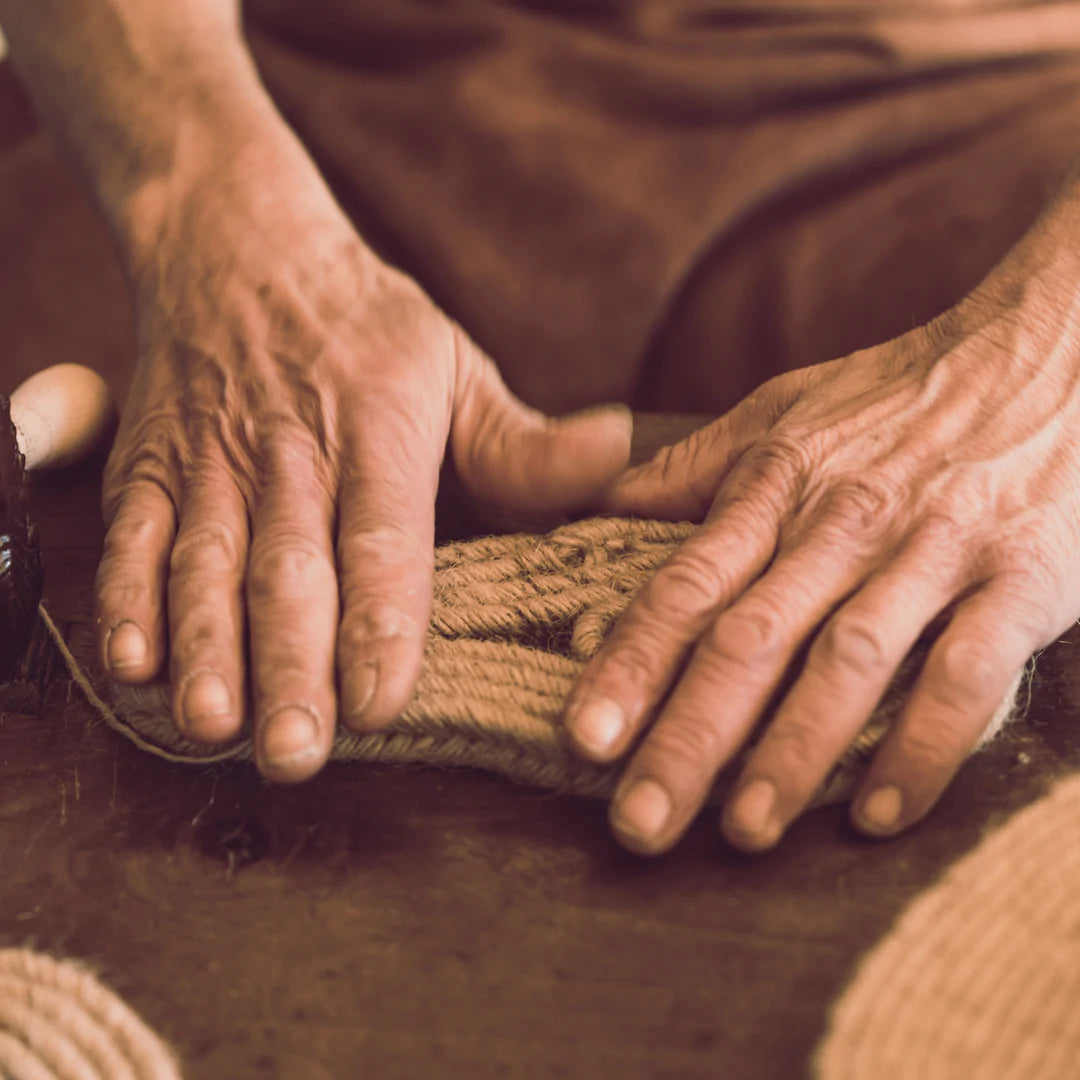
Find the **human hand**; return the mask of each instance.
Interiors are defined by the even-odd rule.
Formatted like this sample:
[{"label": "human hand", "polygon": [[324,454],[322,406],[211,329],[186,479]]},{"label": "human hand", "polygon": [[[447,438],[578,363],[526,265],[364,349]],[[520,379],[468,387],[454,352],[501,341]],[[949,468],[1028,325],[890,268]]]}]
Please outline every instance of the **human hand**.
[{"label": "human hand", "polygon": [[[1080,616],[1080,352],[1068,278],[1024,248],[970,298],[936,322],[876,348],[771,380],[727,415],[623,476],[605,503],[611,511],[706,522],[646,585],[580,679],[566,709],[567,728],[580,752],[599,762],[630,755],[612,804],[612,827],[626,847],[645,854],[670,849],[702,806],[715,778],[767,714],[771,717],[727,799],[721,826],[730,843],[751,851],[774,845],[860,731],[913,643],[943,612],[947,618],[900,719],[876,755],[853,803],[854,823],[867,835],[892,835],[925,816],[977,740],[1027,659]],[[797,677],[778,705],[775,700],[789,672]]]},{"label": "human hand", "polygon": [[136,281],[141,357],[106,472],[103,499],[108,530],[96,588],[101,658],[110,676],[127,683],[150,680],[168,657],[176,725],[183,734],[200,741],[224,741],[240,731],[249,682],[257,762],[264,776],[281,781],[303,780],[321,767],[329,752],[337,718],[360,732],[386,725],[407,705],[418,673],[429,616],[433,554],[433,502],[446,448],[468,490],[486,501],[529,510],[563,511],[592,500],[627,464],[631,428],[626,410],[594,411],[554,422],[526,408],[507,391],[490,360],[407,278],[374,258],[309,171],[237,189],[221,182],[172,208]]}]

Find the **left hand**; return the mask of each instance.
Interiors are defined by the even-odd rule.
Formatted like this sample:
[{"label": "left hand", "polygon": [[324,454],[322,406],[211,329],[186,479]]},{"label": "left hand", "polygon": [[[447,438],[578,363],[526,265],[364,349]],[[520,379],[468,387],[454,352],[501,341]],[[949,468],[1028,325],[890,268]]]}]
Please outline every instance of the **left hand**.
[{"label": "left hand", "polygon": [[806,660],[751,754],[726,804],[721,827],[731,843],[751,851],[774,845],[863,727],[911,646],[943,611],[948,615],[900,719],[877,754],[854,801],[854,822],[870,836],[892,835],[925,816],[974,745],[1026,660],[1080,616],[1080,343],[1072,297],[1076,293],[1023,248],[962,304],[935,322],[883,345],[772,379],[722,418],[623,476],[606,504],[614,512],[706,522],[640,592],[599,654],[590,662],[567,706],[567,726],[578,749],[596,761],[614,760],[634,748],[613,801],[612,825],[626,847],[651,855],[673,846],[701,807],[717,774],[755,730],[794,662]]}]

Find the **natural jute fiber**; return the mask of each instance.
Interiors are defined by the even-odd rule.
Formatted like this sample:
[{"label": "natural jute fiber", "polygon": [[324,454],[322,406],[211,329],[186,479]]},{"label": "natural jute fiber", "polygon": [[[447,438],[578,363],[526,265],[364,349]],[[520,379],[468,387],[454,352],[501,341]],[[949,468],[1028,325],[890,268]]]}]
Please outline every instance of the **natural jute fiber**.
[{"label": "natural jute fiber", "polygon": [[[604,796],[613,789],[618,769],[584,762],[570,749],[561,725],[562,706],[586,660],[594,654],[635,593],[696,527],[691,524],[599,517],[567,525],[546,535],[497,535],[436,549],[433,610],[423,670],[415,698],[400,719],[386,732],[361,735],[340,729],[333,750],[334,759],[485,768],[530,784],[582,794]],[[168,687],[161,683],[140,689],[106,684],[69,650],[45,612],[41,612],[79,685],[107,722],[141,748],[171,761],[204,762],[252,759],[251,738],[242,738],[222,748],[192,743],[178,734],[170,716]],[[818,801],[836,801],[848,795],[863,760],[896,718],[925,656],[925,642],[912,652],[863,733],[829,779]],[[986,730],[984,741],[997,732],[1013,710],[1017,682]]]},{"label": "natural jute fiber", "polygon": [[0,949],[0,1077],[4,1080],[180,1080],[180,1071],[171,1051],[116,994],[107,988],[88,971],[74,962],[57,960],[30,949]]},{"label": "natural jute fiber", "polygon": [[829,1031],[817,1054],[815,1075],[821,1080],[1054,1080],[1080,1076],[1080,775],[1059,782],[1048,795],[1028,806],[947,871],[940,883],[916,897],[891,931],[862,962],[853,981],[834,1008]]}]

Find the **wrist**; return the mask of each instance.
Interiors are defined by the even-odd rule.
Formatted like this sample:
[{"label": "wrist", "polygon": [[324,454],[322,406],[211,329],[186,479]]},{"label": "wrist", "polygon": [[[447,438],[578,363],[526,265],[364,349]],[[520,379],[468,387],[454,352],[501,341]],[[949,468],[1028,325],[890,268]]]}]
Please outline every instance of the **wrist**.
[{"label": "wrist", "polygon": [[[100,186],[99,197],[129,275],[138,281],[148,267],[182,251],[184,246],[205,237],[211,242],[226,243],[226,235],[214,234],[228,224],[227,232],[242,230],[245,220],[257,229],[258,223],[272,221],[284,202],[306,201],[325,215],[339,213],[314,164],[270,104],[232,99],[221,110],[203,106],[174,118],[167,135],[167,150],[134,155],[139,164]],[[165,167],[141,164],[156,157]]]},{"label": "wrist", "polygon": [[1080,242],[1080,187],[1067,183],[1008,254],[955,310],[961,325],[984,326],[997,325],[1003,358],[1012,363],[1020,361],[1024,367],[1045,369],[1062,365],[1075,372],[1080,361]]}]

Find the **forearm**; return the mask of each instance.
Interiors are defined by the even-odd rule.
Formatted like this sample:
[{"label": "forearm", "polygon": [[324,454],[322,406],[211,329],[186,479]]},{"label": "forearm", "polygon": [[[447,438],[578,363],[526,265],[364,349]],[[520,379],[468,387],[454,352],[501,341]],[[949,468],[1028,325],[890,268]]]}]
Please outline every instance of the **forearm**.
[{"label": "forearm", "polygon": [[986,280],[998,287],[999,298],[1051,320],[1080,324],[1080,157],[1077,157],[1033,224]]},{"label": "forearm", "polygon": [[[997,345],[990,351],[1006,364],[1010,380],[1044,378],[1060,383],[1062,393],[1070,393],[1080,371],[1080,159],[1076,160],[1026,232],[977,286],[955,306],[931,324],[939,336],[988,334]],[[984,380],[988,377],[984,358],[973,354],[969,357]]]},{"label": "forearm", "polygon": [[243,184],[245,198],[273,198],[289,174],[315,170],[264,92],[241,37],[236,0],[190,0],[185,4],[147,3],[142,0],[0,0],[0,20],[10,41],[11,56],[43,120],[82,173],[113,231],[129,269],[154,252],[163,235],[180,227],[175,216],[190,194],[200,199],[228,198],[230,189]]}]

